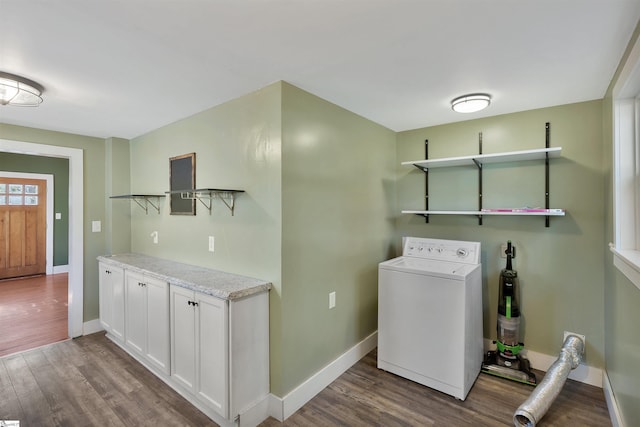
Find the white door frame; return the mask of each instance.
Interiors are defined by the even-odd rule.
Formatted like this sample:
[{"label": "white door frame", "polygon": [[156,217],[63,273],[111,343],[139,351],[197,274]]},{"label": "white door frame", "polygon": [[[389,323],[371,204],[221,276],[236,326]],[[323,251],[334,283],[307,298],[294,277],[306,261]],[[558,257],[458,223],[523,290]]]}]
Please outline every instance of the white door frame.
[{"label": "white door frame", "polygon": [[67,158],[69,162],[69,273],[68,300],[68,333],[71,338],[83,335],[83,304],[84,264],[83,233],[84,215],[83,204],[83,150],[81,149],[0,139],[0,151],[49,157]]},{"label": "white door frame", "polygon": [[30,179],[45,180],[47,185],[46,194],[46,274],[48,275],[53,274],[53,230],[54,226],[53,221],[54,185],[54,178],[53,174],[24,173],[0,171],[0,177],[5,178]]}]

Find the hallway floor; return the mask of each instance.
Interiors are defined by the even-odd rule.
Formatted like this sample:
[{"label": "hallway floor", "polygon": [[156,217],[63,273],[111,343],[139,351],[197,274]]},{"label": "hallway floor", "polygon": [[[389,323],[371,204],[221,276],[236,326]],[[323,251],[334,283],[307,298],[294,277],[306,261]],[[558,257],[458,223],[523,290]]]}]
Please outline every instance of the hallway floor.
[{"label": "hallway floor", "polygon": [[0,281],[0,356],[7,355],[48,344],[68,339],[68,273],[16,279],[11,279]]}]

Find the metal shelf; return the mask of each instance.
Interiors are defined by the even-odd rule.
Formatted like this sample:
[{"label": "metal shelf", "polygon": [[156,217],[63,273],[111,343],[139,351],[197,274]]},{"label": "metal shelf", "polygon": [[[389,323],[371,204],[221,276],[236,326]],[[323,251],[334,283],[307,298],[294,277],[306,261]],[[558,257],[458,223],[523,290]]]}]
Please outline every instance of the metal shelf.
[{"label": "metal shelf", "polygon": [[[562,147],[550,147],[550,122],[545,122],[545,148],[528,150],[487,154],[482,154],[482,131],[478,136],[479,154],[467,156],[435,159],[429,159],[428,150],[429,141],[425,139],[425,160],[403,162],[400,164],[414,166],[423,171],[425,176],[425,210],[419,211],[410,211],[406,210],[401,212],[424,216],[425,222],[429,223],[429,215],[474,215],[478,217],[478,223],[482,226],[482,217],[487,215],[545,216],[545,226],[549,228],[549,217],[554,216],[565,216],[565,209],[550,209],[549,197],[550,193],[549,184],[549,158],[560,157]],[[545,160],[545,209],[522,208],[510,209],[483,209],[483,166],[489,164],[529,161],[533,160]],[[478,211],[434,211],[429,209],[429,169],[443,167],[460,167],[463,166],[475,166],[478,171]]]},{"label": "metal shelf", "polygon": [[547,155],[549,158],[560,157],[562,147],[537,149],[489,154],[483,154],[467,156],[413,161],[402,162],[402,165],[412,165],[422,170],[431,168],[465,166],[479,166],[487,164],[495,163],[516,162],[534,160],[545,160]]},{"label": "metal shelf", "polygon": [[166,194],[180,194],[181,198],[184,199],[199,200],[211,215],[212,207],[212,199],[220,199],[229,209],[233,217],[234,213],[236,194],[245,192],[243,190],[225,189],[203,188],[201,189],[191,189],[167,191]]},{"label": "metal shelf", "polygon": [[[135,201],[145,212],[145,214],[148,214],[148,206],[151,205],[160,214],[160,198],[164,198],[164,195],[146,194],[129,194],[125,195],[110,196],[111,199],[129,199]],[[155,198],[155,203],[151,200]],[[144,203],[141,202],[142,199]]]},{"label": "metal shelf", "polygon": [[535,210],[515,208],[511,210],[506,209],[494,210],[459,211],[453,210],[426,210],[422,211],[414,210],[403,210],[402,214],[414,214],[423,216],[432,215],[458,215],[489,216],[489,215],[496,216],[565,216],[565,209],[543,209]]}]

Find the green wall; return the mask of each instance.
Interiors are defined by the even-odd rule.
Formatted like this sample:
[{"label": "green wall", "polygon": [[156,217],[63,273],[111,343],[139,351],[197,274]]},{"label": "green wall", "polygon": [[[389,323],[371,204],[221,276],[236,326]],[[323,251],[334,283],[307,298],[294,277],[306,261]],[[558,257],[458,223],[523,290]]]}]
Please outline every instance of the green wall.
[{"label": "green wall", "polygon": [[0,170],[10,172],[48,174],[54,176],[54,216],[57,212],[61,213],[61,219],[57,220],[51,219],[54,227],[53,234],[53,266],[68,265],[69,225],[68,217],[69,215],[69,164],[68,159],[27,155],[12,153],[0,152]]},{"label": "green wall", "polygon": [[94,320],[99,316],[98,293],[98,269],[96,257],[106,253],[105,238],[105,230],[101,233],[91,233],[91,221],[96,220],[104,221],[106,196],[105,189],[105,147],[103,139],[65,133],[23,127],[4,124],[0,124],[0,138],[10,140],[73,148],[82,149],[84,154],[84,184],[83,194],[84,208],[83,229],[84,259],[84,299],[83,303],[84,321]]},{"label": "green wall", "polygon": [[[131,140],[131,193],[163,194],[169,187],[169,157],[196,152],[196,188],[234,188],[246,191],[237,198],[234,217],[220,201],[214,200],[211,214],[198,203],[196,216],[170,216],[167,202],[163,199],[161,213],[151,212],[147,215],[137,206],[131,206],[131,247],[134,251],[265,279],[274,284],[270,300],[271,392],[282,397],[376,329],[377,309],[377,263],[387,257],[393,225],[389,204],[393,199],[394,151],[395,135],[391,131],[285,83],[279,82],[260,90]],[[328,295],[330,291],[337,291],[337,308],[329,312]],[[215,236],[215,253],[208,252],[207,236]],[[159,231],[159,244],[153,244],[150,233]]]},{"label": "green wall", "polygon": [[[551,147],[562,147],[562,158],[550,160],[550,207],[567,209],[566,217],[551,218],[550,227],[545,229],[543,217],[484,216],[482,226],[474,216],[431,216],[429,225],[418,215],[400,215],[397,221],[397,236],[418,236],[482,242],[484,328],[485,338],[495,338],[499,272],[504,266],[504,259],[500,258],[500,245],[510,239],[518,249],[514,267],[518,272],[521,286],[522,336],[527,349],[550,355],[557,354],[562,344],[564,330],[587,335],[587,344],[585,362],[593,367],[604,367],[603,287],[604,265],[602,250],[605,244],[602,228],[604,213],[602,204],[604,180],[602,166],[602,101],[592,101],[462,122],[398,133],[397,162],[424,159],[424,140],[429,139],[429,158],[478,154],[478,132],[483,132],[483,153],[490,153],[541,148],[545,147],[545,122],[551,122]],[[485,165],[483,175],[483,207],[544,207],[544,161]],[[475,166],[429,170],[430,208],[434,210],[460,209],[478,210],[478,173]],[[400,210],[424,210],[424,173],[411,166],[398,166],[398,204]]]},{"label": "green wall", "polygon": [[[201,203],[196,203],[196,216],[170,215],[168,200],[161,200],[161,214],[152,209],[147,214],[133,202],[113,201],[131,204],[131,247],[132,251],[263,279],[273,283],[270,299],[271,382],[273,390],[277,390],[281,380],[281,356],[282,324],[280,320],[282,293],[281,268],[281,240],[282,224],[281,201],[281,85],[277,83],[270,86],[164,127],[132,140],[130,166],[131,192],[139,194],[162,194],[169,189],[169,157],[196,152],[196,187],[237,189],[246,191],[237,196],[234,217],[221,200],[214,200],[211,214]],[[208,252],[208,236],[215,237],[215,253]],[[158,230],[158,244],[154,244],[150,234]]]},{"label": "green wall", "polygon": [[[284,367],[282,383],[271,387],[279,395],[290,391],[377,329],[377,264],[388,257],[391,244],[394,211],[395,133],[383,127],[286,83],[283,87],[282,210],[282,359],[278,362]],[[336,308],[328,309],[329,294],[336,291]]]},{"label": "green wall", "polygon": [[[613,264],[613,256],[606,246],[602,250],[605,261],[604,309],[605,323],[606,371],[624,423],[628,426],[640,425],[640,368],[640,335],[637,330],[640,323],[640,291]],[[620,71],[627,61],[630,50],[635,42],[640,39],[640,23],[635,31],[605,98],[603,112],[604,136],[605,194],[603,199],[605,207],[605,230],[606,242],[614,242],[613,195],[613,109],[612,90],[618,79]]]}]

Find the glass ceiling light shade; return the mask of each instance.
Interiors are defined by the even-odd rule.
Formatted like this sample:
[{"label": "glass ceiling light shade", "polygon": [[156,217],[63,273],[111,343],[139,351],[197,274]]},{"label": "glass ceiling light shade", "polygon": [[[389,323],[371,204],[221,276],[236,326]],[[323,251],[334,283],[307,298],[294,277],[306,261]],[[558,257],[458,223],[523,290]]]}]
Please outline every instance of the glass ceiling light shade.
[{"label": "glass ceiling light shade", "polygon": [[4,72],[0,72],[0,105],[25,106],[37,106],[44,100],[40,97],[45,88],[37,83],[23,77]]},{"label": "glass ceiling light shade", "polygon": [[471,113],[479,111],[489,106],[491,98],[490,95],[486,94],[478,93],[480,94],[471,94],[462,96],[454,99],[451,102],[452,109],[457,112],[464,113]]}]

